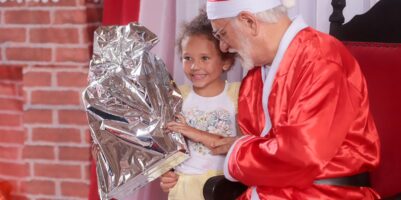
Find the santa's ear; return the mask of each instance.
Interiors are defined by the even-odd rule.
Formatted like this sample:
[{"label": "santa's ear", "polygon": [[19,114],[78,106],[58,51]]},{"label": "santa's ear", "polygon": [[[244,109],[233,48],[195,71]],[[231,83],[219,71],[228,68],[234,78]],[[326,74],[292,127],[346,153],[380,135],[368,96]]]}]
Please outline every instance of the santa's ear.
[{"label": "santa's ear", "polygon": [[255,15],[251,13],[246,11],[243,11],[239,13],[237,17],[240,23],[250,30],[252,34],[256,34],[258,30],[258,26],[257,19]]}]

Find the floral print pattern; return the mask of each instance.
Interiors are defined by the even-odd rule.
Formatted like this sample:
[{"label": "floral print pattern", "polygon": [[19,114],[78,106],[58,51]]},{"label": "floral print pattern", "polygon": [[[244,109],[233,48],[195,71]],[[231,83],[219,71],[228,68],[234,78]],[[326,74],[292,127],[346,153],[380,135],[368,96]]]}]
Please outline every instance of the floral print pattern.
[{"label": "floral print pattern", "polygon": [[[220,109],[209,112],[202,111],[194,108],[183,113],[186,118],[187,124],[197,129],[226,137],[228,136],[232,136],[233,132],[230,127],[232,122],[230,119],[230,113],[224,109]],[[202,144],[198,142],[194,142],[189,140],[188,142],[191,153],[195,151],[203,155],[209,154],[210,150]]]}]

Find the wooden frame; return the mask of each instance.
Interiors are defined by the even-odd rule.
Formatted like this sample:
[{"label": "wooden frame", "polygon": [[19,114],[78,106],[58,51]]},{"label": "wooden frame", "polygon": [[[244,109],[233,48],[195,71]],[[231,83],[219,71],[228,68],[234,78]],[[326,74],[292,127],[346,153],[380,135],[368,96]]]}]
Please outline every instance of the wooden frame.
[{"label": "wooden frame", "polygon": [[343,10],[346,5],[346,0],[332,0],[333,12],[329,19],[330,23],[330,34],[343,41],[379,42],[390,43],[401,43],[401,0],[381,0],[367,12],[361,15],[357,15],[348,22],[344,24]]}]

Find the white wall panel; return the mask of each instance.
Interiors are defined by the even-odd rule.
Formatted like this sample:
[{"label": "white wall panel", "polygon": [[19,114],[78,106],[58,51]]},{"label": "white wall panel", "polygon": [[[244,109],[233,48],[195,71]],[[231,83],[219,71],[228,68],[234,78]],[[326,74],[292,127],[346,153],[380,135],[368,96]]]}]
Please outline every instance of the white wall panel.
[{"label": "white wall panel", "polygon": [[[182,70],[182,65],[176,52],[175,41],[179,34],[183,22],[188,21],[197,15],[200,8],[205,8],[206,0],[141,0],[140,22],[156,33],[160,39],[160,43],[152,51],[160,56],[166,63],[169,70],[178,84],[189,83]],[[296,4],[293,8],[289,9],[289,16],[294,17],[298,15],[302,15],[308,25],[315,28],[320,31],[329,33],[329,18],[332,12],[331,0],[296,0]],[[378,0],[347,0],[347,5],[344,10],[345,22],[349,21],[354,15],[363,13],[373,6]],[[227,76],[229,81],[233,81],[240,80],[242,75],[242,68],[237,64],[234,68],[230,70]]]}]

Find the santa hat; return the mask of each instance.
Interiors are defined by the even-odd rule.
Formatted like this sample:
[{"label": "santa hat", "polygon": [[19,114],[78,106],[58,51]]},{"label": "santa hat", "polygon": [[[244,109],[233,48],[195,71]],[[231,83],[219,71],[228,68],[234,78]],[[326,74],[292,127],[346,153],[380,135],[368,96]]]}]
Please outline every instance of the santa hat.
[{"label": "santa hat", "polygon": [[207,15],[210,20],[223,18],[234,17],[242,11],[247,11],[255,13],[267,10],[278,6],[283,5],[288,8],[293,6],[295,4],[295,0],[239,0],[207,0]]}]

